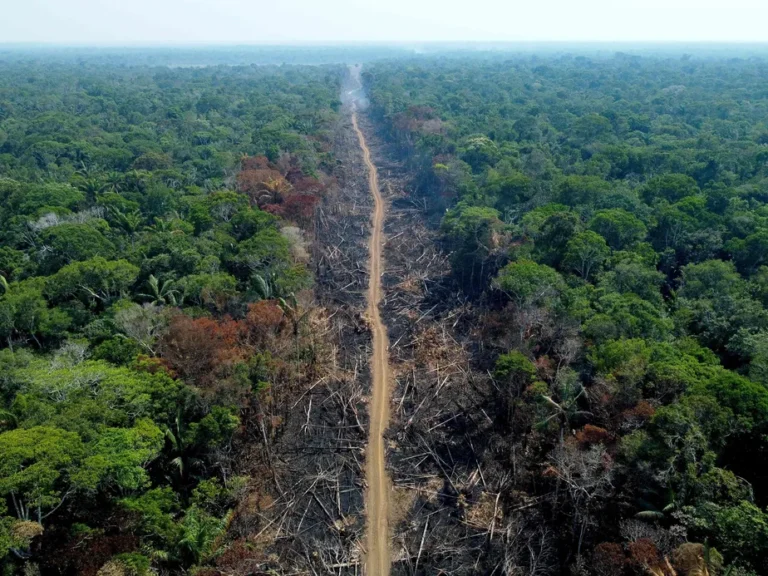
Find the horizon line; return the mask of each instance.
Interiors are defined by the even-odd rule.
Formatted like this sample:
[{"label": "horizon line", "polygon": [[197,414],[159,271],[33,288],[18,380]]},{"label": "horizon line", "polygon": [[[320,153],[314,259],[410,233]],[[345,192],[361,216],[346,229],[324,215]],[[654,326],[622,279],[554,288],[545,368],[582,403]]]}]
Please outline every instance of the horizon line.
[{"label": "horizon line", "polygon": [[400,47],[405,48],[416,46],[490,47],[495,46],[564,45],[599,46],[677,46],[685,45],[700,46],[740,46],[768,47],[768,40],[590,40],[580,39],[564,40],[543,39],[539,40],[383,40],[375,41],[353,40],[312,40],[256,41],[203,41],[163,42],[159,41],[93,42],[70,42],[22,41],[0,42],[0,49],[15,48],[201,48],[205,47],[238,48],[282,48],[319,47],[323,48],[344,47]]}]

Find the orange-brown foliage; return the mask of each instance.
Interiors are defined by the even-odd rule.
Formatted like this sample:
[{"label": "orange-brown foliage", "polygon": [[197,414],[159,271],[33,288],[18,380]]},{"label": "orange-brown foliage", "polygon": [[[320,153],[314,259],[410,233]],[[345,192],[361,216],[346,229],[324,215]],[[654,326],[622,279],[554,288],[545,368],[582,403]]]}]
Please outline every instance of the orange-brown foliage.
[{"label": "orange-brown foliage", "polygon": [[576,433],[576,441],[583,447],[588,445],[601,443],[605,444],[611,441],[612,438],[610,433],[606,429],[589,424],[588,424]]},{"label": "orange-brown foliage", "polygon": [[637,567],[646,568],[652,568],[662,566],[662,560],[658,550],[654,543],[650,539],[642,538],[628,544],[627,548],[631,563]]},{"label": "orange-brown foliage", "polygon": [[261,170],[268,169],[272,168],[268,159],[264,156],[253,156],[251,157],[246,157],[241,160],[241,170],[245,171],[248,170]]},{"label": "orange-brown foliage", "polygon": [[299,193],[322,194],[327,186],[315,178],[309,177],[301,177],[291,182],[295,191]]},{"label": "orange-brown foliage", "polygon": [[597,576],[620,576],[624,571],[627,564],[627,559],[620,544],[607,542],[603,542],[596,546],[593,553],[592,565],[594,571]]},{"label": "orange-brown foliage", "polygon": [[244,170],[238,173],[237,178],[237,187],[238,191],[248,194],[253,200],[257,199],[259,194],[263,191],[265,183],[272,181],[279,182],[284,180],[282,174],[276,170],[267,168],[254,169]]},{"label": "orange-brown foliage", "polygon": [[556,478],[558,477],[558,473],[557,469],[553,466],[550,465],[545,468],[542,472],[542,476],[546,478]]},{"label": "orange-brown foliage", "polygon": [[275,352],[275,342],[287,325],[283,311],[276,302],[263,300],[249,305],[248,312],[244,320],[235,320],[227,316],[220,320],[209,318],[193,318],[180,314],[171,319],[168,330],[159,343],[159,348],[162,358],[155,362],[183,378],[204,387],[227,377],[234,365],[245,361],[254,354],[261,351]]},{"label": "orange-brown foliage", "polygon": [[541,378],[549,380],[554,378],[556,370],[556,366],[552,359],[548,356],[544,355],[535,359],[534,363],[536,367],[537,373]]},{"label": "orange-brown foliage", "polygon": [[151,373],[163,372],[174,378],[178,375],[176,373],[165,358],[153,357],[141,354],[136,357],[134,364],[134,369]]},{"label": "orange-brown foliage", "polygon": [[227,318],[220,322],[210,318],[199,318],[195,319],[179,314],[171,320],[167,334],[160,341],[159,349],[164,359],[179,376],[203,386],[210,384],[216,379],[217,371],[220,367],[238,362],[246,357],[246,351],[239,346],[241,330],[239,323]]},{"label": "orange-brown foliage", "polygon": [[263,563],[267,560],[267,556],[258,547],[244,539],[239,539],[232,543],[216,560],[216,565],[224,569],[229,573],[242,574],[248,574],[253,573],[253,565]]},{"label": "orange-brown foliage", "polygon": [[644,420],[648,420],[653,416],[655,412],[655,408],[648,402],[642,399],[630,412],[635,416]]},{"label": "orange-brown foliage", "polygon": [[283,205],[281,204],[265,204],[261,206],[262,210],[271,214],[282,217],[284,216]]},{"label": "orange-brown foliage", "polygon": [[311,229],[313,226],[316,206],[319,200],[317,197],[307,194],[297,194],[286,197],[282,205],[282,214],[285,218],[295,222],[303,229]]},{"label": "orange-brown foliage", "polygon": [[249,305],[246,320],[251,328],[260,331],[277,330],[284,325],[285,321],[284,313],[274,300],[262,300]]},{"label": "orange-brown foliage", "polygon": [[281,331],[285,328],[287,324],[285,315],[282,309],[273,300],[263,300],[249,305],[248,312],[244,321],[248,338],[248,342],[256,346],[263,347],[268,342],[279,335]]},{"label": "orange-brown foliage", "polygon": [[637,405],[630,409],[626,410],[621,413],[621,417],[624,423],[634,428],[641,426],[651,418],[655,412],[655,407],[643,399]]}]

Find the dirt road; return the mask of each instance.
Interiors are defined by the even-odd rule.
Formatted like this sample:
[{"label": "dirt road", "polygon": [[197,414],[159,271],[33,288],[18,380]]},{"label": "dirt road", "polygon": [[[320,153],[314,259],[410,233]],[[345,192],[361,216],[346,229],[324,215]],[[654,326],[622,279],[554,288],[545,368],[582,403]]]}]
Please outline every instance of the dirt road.
[{"label": "dirt road", "polygon": [[372,232],[369,242],[370,272],[368,294],[368,314],[373,336],[373,356],[371,361],[372,377],[372,397],[370,405],[370,424],[366,463],[367,502],[366,575],[371,576],[388,576],[390,571],[389,528],[388,522],[390,482],[386,472],[383,434],[387,427],[389,414],[389,380],[387,331],[379,315],[382,265],[381,260],[385,206],[379,189],[377,171],[373,162],[363,134],[358,125],[356,110],[353,105],[352,122],[361,147],[368,172],[368,184],[375,201]]}]

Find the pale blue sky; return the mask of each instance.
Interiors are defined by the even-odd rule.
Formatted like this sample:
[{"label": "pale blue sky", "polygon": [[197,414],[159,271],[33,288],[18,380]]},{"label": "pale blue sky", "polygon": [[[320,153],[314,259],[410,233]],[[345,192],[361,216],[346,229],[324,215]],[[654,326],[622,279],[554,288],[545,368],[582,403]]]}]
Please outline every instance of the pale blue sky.
[{"label": "pale blue sky", "polygon": [[254,43],[424,41],[697,41],[768,42],[768,0],[383,0],[374,2],[346,0],[0,0],[0,43],[33,42],[91,44]]}]

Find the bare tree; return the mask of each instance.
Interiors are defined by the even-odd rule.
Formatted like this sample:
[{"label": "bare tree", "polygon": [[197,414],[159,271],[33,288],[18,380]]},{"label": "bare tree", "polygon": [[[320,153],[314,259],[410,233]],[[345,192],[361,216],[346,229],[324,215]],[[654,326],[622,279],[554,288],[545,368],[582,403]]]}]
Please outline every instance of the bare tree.
[{"label": "bare tree", "polygon": [[578,531],[578,541],[577,554],[581,554],[581,547],[586,530],[592,520],[592,515],[601,498],[607,497],[612,489],[612,460],[602,444],[593,445],[588,450],[581,450],[574,442],[565,442],[553,450],[549,457],[550,466],[548,473],[555,476],[559,482],[565,486],[565,492],[573,509],[574,523]]}]

